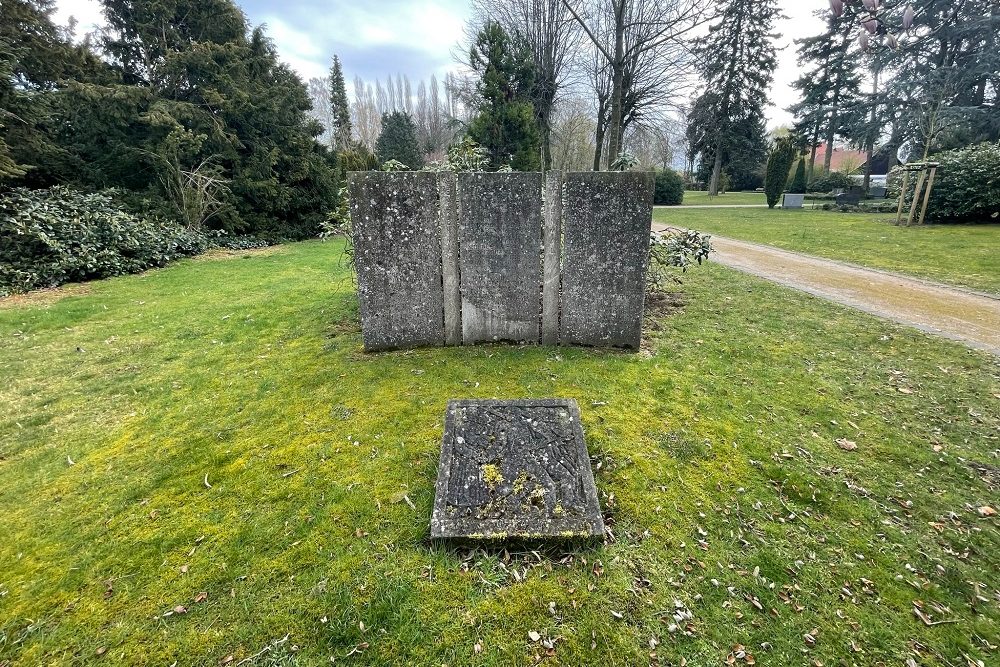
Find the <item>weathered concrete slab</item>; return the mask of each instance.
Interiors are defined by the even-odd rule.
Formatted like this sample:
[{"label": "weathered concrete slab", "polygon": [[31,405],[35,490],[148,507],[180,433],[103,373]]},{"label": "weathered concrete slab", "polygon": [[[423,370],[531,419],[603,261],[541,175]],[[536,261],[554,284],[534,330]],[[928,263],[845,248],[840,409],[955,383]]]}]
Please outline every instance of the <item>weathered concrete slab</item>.
[{"label": "weathered concrete slab", "polygon": [[350,172],[349,177],[349,194],[364,346],[366,350],[375,350],[444,344],[441,231],[439,219],[438,184],[436,174],[420,172]]},{"label": "weathered concrete slab", "polygon": [[541,246],[542,240],[541,200],[542,178],[541,173],[516,172],[512,173],[462,173],[458,175],[458,224],[463,344],[491,341],[538,342],[540,325]]},{"label": "weathered concrete slab", "polygon": [[455,400],[448,403],[431,526],[431,538],[468,540],[601,538],[605,531],[576,402],[570,399],[538,399],[534,400]]},{"label": "weathered concrete slab", "polygon": [[543,283],[541,340],[542,345],[556,345],[559,341],[559,323],[561,268],[563,174],[559,171],[550,171],[545,174],[543,238]]},{"label": "weathered concrete slab", "polygon": [[445,343],[450,346],[461,344],[461,304],[459,254],[457,216],[457,179],[454,173],[447,172],[438,175],[440,221],[441,225],[442,253],[442,279],[444,306]]},{"label": "weathered concrete slab", "polygon": [[638,348],[640,344],[652,209],[653,175],[648,172],[581,172],[566,174],[564,187],[562,281],[560,325],[561,344]]}]

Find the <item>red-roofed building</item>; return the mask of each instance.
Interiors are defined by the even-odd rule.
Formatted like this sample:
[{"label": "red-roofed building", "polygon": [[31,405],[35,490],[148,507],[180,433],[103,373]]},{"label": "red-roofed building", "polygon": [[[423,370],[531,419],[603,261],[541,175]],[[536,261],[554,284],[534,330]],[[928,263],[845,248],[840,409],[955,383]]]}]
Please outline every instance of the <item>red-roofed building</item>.
[{"label": "red-roofed building", "polygon": [[[830,171],[853,173],[861,171],[867,160],[867,155],[864,151],[841,148],[834,146],[830,165]],[[818,144],[816,151],[815,166],[821,169],[825,164],[827,149],[827,143]]]}]

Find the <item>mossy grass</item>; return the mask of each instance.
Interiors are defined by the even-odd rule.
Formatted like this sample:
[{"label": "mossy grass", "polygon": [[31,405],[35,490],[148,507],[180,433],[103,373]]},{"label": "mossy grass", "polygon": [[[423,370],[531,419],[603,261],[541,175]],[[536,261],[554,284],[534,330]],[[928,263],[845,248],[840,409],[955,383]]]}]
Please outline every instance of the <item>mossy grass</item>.
[{"label": "mossy grass", "polygon": [[805,209],[797,210],[731,209],[719,210],[671,208],[654,210],[654,221],[778,247],[879,269],[892,271],[1000,295],[1000,224],[897,226],[892,224],[893,216]]},{"label": "mossy grass", "polygon": [[[165,269],[90,284],[84,293],[0,307],[0,663],[171,665],[251,664],[470,665],[530,664],[551,650],[554,664],[650,664],[652,650],[660,664],[718,665],[740,643],[763,664],[948,664],[995,663],[1000,633],[1000,539],[995,518],[981,516],[977,508],[996,504],[1000,470],[1000,363],[993,357],[710,264],[686,274],[684,307],[660,318],[639,354],[576,348],[485,346],[363,354],[352,281],[339,264],[341,241],[296,243],[245,259],[186,260]],[[450,549],[429,544],[428,532],[445,405],[451,398],[553,397],[578,400],[605,515],[614,538],[606,544],[552,552]],[[935,623],[928,626],[914,614],[915,603]],[[837,445],[838,438],[857,443],[851,452]],[[691,617],[672,621],[679,604]]]}]

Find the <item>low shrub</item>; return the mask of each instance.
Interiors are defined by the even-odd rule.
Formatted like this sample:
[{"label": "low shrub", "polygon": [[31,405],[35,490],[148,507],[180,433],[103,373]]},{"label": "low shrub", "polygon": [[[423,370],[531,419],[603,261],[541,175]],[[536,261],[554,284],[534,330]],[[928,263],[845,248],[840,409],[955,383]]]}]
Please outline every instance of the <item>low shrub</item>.
[{"label": "low shrub", "polygon": [[829,192],[836,189],[846,189],[855,184],[853,180],[846,174],[839,172],[830,172],[815,179],[808,184],[808,192]]},{"label": "low shrub", "polygon": [[[934,155],[931,159],[939,163],[929,202],[927,217],[929,221],[953,223],[997,222],[1000,218],[1000,146],[988,142]],[[911,188],[916,179],[912,175],[910,180]]]},{"label": "low shrub", "polygon": [[0,195],[0,295],[73,282],[138,272],[167,263],[178,258],[202,252],[210,245],[205,235],[187,230],[165,219],[141,217],[123,208],[118,202],[116,191],[110,190],[87,194],[63,186],[37,190],[18,188]]},{"label": "low shrub", "polygon": [[231,250],[248,250],[264,248],[275,244],[267,239],[249,235],[223,235],[213,239],[212,240],[211,246]]},{"label": "low shrub", "polygon": [[695,262],[700,265],[707,258],[713,249],[710,242],[711,236],[696,231],[669,228],[664,231],[652,231],[650,238],[649,265],[647,275],[647,291],[653,292],[662,290],[671,283],[680,283],[681,281],[675,270],[679,268],[683,273]]},{"label": "low shrub", "polygon": [[654,200],[654,204],[661,205],[678,205],[682,204],[685,184],[683,177],[676,172],[670,169],[662,169],[655,172]]}]

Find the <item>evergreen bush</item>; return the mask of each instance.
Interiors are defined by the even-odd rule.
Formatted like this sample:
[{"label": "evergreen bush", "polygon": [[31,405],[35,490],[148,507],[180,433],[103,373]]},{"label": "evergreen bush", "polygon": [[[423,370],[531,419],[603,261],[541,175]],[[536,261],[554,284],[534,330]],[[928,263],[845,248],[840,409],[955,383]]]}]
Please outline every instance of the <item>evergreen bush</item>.
[{"label": "evergreen bush", "polygon": [[17,188],[0,196],[0,295],[74,282],[138,272],[165,264],[178,258],[203,252],[210,244],[203,233],[188,230],[166,219],[139,217],[118,204],[116,191],[110,190],[87,194],[62,186],[38,190]]},{"label": "evergreen bush", "polygon": [[767,159],[764,186],[764,190],[768,207],[773,208],[777,203],[785,187],[789,171],[795,156],[795,148],[789,137],[781,137],[775,143]]},{"label": "evergreen bush", "polygon": [[670,169],[657,170],[655,174],[654,197],[654,204],[661,205],[678,205],[682,204],[684,192],[684,178],[676,172]]},{"label": "evergreen bush", "polygon": [[[964,148],[936,154],[931,159],[939,163],[931,193],[927,214],[927,219],[936,222],[959,223],[984,223],[1000,221],[1000,146],[992,143],[983,143]],[[911,188],[916,179],[912,175],[910,180]]]}]

